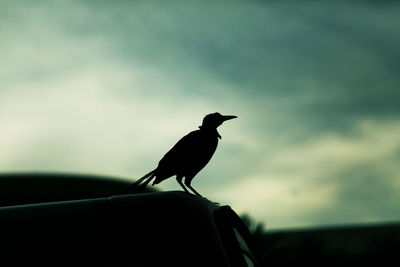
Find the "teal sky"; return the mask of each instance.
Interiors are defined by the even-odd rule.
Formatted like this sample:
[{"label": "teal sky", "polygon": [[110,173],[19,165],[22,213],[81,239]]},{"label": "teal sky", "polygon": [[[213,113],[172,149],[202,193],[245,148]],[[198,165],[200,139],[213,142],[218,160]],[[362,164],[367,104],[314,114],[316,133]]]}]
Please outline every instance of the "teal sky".
[{"label": "teal sky", "polygon": [[[293,1],[282,3],[275,1],[188,1],[40,1],[0,1],[0,168],[1,172],[20,171],[55,171],[98,174],[136,179],[153,169],[161,158],[182,136],[198,127],[205,114],[216,112],[240,117],[219,127],[222,139],[213,159],[193,181],[194,187],[209,199],[232,206],[238,213],[246,212],[272,229],[280,228],[400,220],[400,89],[400,5],[395,2]],[[162,190],[181,190],[174,178],[159,185]]]}]

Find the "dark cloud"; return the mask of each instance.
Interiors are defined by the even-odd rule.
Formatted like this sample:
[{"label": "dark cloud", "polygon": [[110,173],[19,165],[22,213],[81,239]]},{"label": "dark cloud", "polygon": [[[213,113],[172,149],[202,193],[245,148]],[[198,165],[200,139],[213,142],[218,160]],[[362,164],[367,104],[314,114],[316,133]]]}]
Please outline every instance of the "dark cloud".
[{"label": "dark cloud", "polygon": [[[161,69],[168,69],[180,76],[178,81],[187,94],[204,99],[209,93],[219,101],[230,92],[216,92],[215,88],[197,86],[203,80],[216,78],[228,84],[245,100],[262,106],[274,102],[274,106],[282,116],[280,120],[287,119],[287,129],[292,125],[307,128],[311,131],[336,130],[342,131],[352,127],[356,120],[397,116],[399,112],[400,93],[397,89],[400,79],[397,74],[400,55],[399,44],[400,40],[392,24],[397,16],[398,5],[392,5],[376,10],[372,3],[363,7],[353,3],[302,4],[298,3],[285,4],[252,2],[248,3],[236,2],[227,7],[222,3],[200,5],[191,2],[178,5],[163,4],[161,9],[159,4],[126,4],[99,7],[87,6],[84,18],[86,27],[78,20],[75,26],[69,26],[72,31],[92,34],[100,32],[113,42],[115,53],[126,62],[139,62],[145,66],[155,66]],[[149,89],[155,92],[159,89]]]},{"label": "dark cloud", "polygon": [[[108,52],[127,64],[136,64],[168,71],[185,92],[199,98],[207,98],[206,94],[213,94],[217,100],[224,99],[225,92],[199,85],[203,80],[218,79],[227,84],[247,101],[258,99],[268,99],[267,103],[276,102],[275,106],[282,114],[295,113],[308,118],[308,128],[324,128],[331,124],[339,129],[349,127],[356,119],[398,115],[397,104],[400,100],[400,94],[397,89],[400,79],[397,74],[400,55],[400,38],[394,25],[399,7],[394,4],[378,8],[372,2],[362,7],[354,3],[327,3],[321,4],[292,2],[281,4],[277,3],[243,2],[237,1],[227,6],[225,2],[199,4],[195,2],[163,3],[117,2],[92,5],[91,1],[68,6],[68,12],[63,11],[63,6],[45,6],[45,11],[38,11],[34,19],[40,20],[39,15],[52,19],[56,30],[83,40],[97,39],[104,45],[109,47]],[[160,88],[146,88],[156,94]],[[288,124],[296,123],[288,118]]]}]

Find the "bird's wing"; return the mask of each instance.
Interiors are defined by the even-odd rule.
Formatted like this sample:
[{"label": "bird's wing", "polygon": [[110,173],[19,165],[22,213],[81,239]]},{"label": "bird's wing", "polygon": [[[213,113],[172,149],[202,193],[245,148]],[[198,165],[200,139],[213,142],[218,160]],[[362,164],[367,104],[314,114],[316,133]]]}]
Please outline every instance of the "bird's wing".
[{"label": "bird's wing", "polygon": [[179,140],[164,156],[160,161],[160,165],[166,165],[171,167],[177,164],[183,164],[188,161],[191,156],[191,154],[195,153],[198,149],[199,143],[199,139],[201,139],[199,131],[193,131],[188,134]]},{"label": "bird's wing", "polygon": [[217,137],[210,139],[205,136],[199,129],[190,133],[178,141],[175,146],[170,149],[159,162],[156,172],[157,177],[154,183],[158,183],[165,179],[174,175],[181,175],[187,177],[194,177],[209,161],[215,151],[218,141]]}]

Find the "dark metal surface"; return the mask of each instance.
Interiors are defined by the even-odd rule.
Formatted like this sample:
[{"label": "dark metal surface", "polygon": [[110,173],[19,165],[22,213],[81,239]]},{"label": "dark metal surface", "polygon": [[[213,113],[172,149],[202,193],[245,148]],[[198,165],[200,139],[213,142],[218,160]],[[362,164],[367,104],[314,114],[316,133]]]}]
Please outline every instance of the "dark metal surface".
[{"label": "dark metal surface", "polygon": [[67,265],[85,262],[96,267],[98,263],[116,266],[229,266],[221,240],[212,214],[219,207],[204,199],[196,197],[180,192],[166,192],[120,196],[105,198],[25,205],[0,208],[0,232],[1,240],[0,261],[12,261],[16,264],[41,265],[63,264]]},{"label": "dark metal surface", "polygon": [[239,244],[232,234],[234,225],[241,227],[242,223],[230,220],[236,215],[228,206],[221,206],[206,199],[179,191],[171,192],[157,192],[123,195],[114,195],[132,183],[128,180],[88,175],[78,175],[47,173],[20,174],[0,174],[0,263],[4,266],[162,266],[246,266],[239,248]]}]

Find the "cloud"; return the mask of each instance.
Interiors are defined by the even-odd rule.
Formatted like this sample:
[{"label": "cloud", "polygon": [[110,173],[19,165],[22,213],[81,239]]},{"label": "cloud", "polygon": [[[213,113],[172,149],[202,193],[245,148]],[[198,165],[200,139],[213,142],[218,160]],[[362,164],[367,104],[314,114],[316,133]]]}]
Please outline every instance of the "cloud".
[{"label": "cloud", "polygon": [[[7,29],[7,38],[1,45],[4,57],[1,66],[4,71],[0,102],[1,118],[3,130],[0,135],[3,148],[10,152],[1,156],[3,170],[47,170],[96,172],[119,175],[136,176],[153,167],[165,152],[182,136],[199,125],[204,115],[217,111],[228,113],[246,109],[243,105],[232,108],[238,101],[234,95],[217,93],[228,89],[226,85],[217,79],[206,79],[197,84],[202,75],[202,70],[194,69],[199,77],[188,76],[183,67],[180,71],[152,63],[152,57],[143,60],[141,53],[132,53],[116,56],[118,48],[128,31],[120,36],[113,36],[114,26],[138,28],[144,22],[120,6],[107,13],[105,9],[95,13],[93,6],[47,5],[42,2],[25,14],[27,7],[22,5],[13,5],[8,15],[2,18]],[[161,25],[152,21],[149,30],[135,35],[130,43],[134,47],[145,40],[144,48],[161,43],[154,31]],[[128,16],[126,24],[115,24],[113,15],[120,12]],[[205,89],[211,93],[206,97],[193,97],[189,91]],[[159,48],[165,52],[174,53],[176,48]],[[207,99],[214,95],[216,99]],[[72,21],[70,15],[75,14]],[[224,100],[218,104],[218,99]]]},{"label": "cloud", "polygon": [[242,213],[248,212],[251,214],[257,214],[257,218],[266,222],[268,228],[279,228],[314,224],[308,218],[310,213],[316,210],[322,209],[329,204],[335,193],[335,188],[330,186],[315,185],[303,179],[299,179],[296,181],[292,181],[273,179],[269,179],[264,176],[258,177],[247,177],[217,193],[218,199],[222,199],[233,206],[237,212]]},{"label": "cloud", "polygon": [[228,185],[220,188],[214,192],[217,199],[225,200],[240,212],[247,212],[257,214],[272,228],[279,228],[291,226],[342,223],[354,223],[370,221],[393,220],[400,210],[395,201],[400,191],[400,185],[398,177],[400,159],[398,155],[400,144],[398,137],[400,130],[400,121],[394,121],[390,122],[366,121],[357,125],[357,133],[353,136],[332,134],[318,137],[314,140],[304,143],[283,148],[260,161],[259,166],[247,174],[237,178]]},{"label": "cloud", "polygon": [[[173,110],[169,109],[171,105],[178,105],[181,97],[153,96],[150,100],[138,90],[131,90],[128,101],[124,100],[114,94],[112,88],[108,88],[111,84],[115,85],[128,80],[125,85],[132,83],[126,72],[111,63],[111,66],[98,66],[93,70],[89,68],[79,68],[74,72],[62,75],[58,77],[19,85],[17,91],[5,91],[1,100],[2,122],[4,130],[0,134],[3,148],[12,152],[3,155],[3,167],[11,166],[17,170],[27,168],[55,170],[53,169],[74,170],[79,170],[83,167],[88,172],[91,168],[102,171],[103,161],[107,162],[109,170],[122,168],[120,159],[124,158],[125,164],[132,163],[136,166],[134,155],[144,155],[151,154],[163,148],[165,149],[175,141],[176,137],[182,135],[182,129],[188,128],[194,123],[192,118],[198,118],[198,124],[201,119],[201,114],[211,108],[206,105],[195,101],[191,102],[192,111],[188,113],[184,105]],[[144,76],[143,81],[136,80],[136,86],[140,87],[141,81],[148,86],[153,80]],[[47,158],[53,158],[57,154],[59,159],[51,164],[45,164]],[[162,138],[157,138],[157,133],[162,130]],[[154,136],[154,140],[149,141],[149,135]],[[19,159],[13,164],[13,159]],[[129,74],[136,74],[130,70]],[[41,160],[42,151],[44,156]],[[141,75],[140,70],[137,74]]]},{"label": "cloud", "polygon": [[[196,188],[211,199],[230,204],[239,211],[249,211],[272,227],[294,226],[346,221],[389,219],[399,212],[393,203],[398,187],[395,177],[399,170],[398,125],[399,81],[398,70],[399,44],[397,16],[399,5],[386,4],[377,9],[373,4],[360,5],[355,3],[278,3],[254,1],[236,1],[227,6],[224,1],[211,2],[183,1],[165,3],[147,2],[113,2],[69,1],[54,3],[40,1],[35,3],[21,2],[6,5],[0,20],[3,29],[0,44],[0,124],[0,148],[8,153],[0,154],[0,164],[3,171],[40,170],[100,173],[106,175],[138,177],[154,168],[160,158],[180,137],[197,128],[205,114],[216,111],[240,116],[237,120],[224,124],[219,130],[223,138],[213,159],[194,181]],[[159,186],[164,189],[179,189],[172,178]]]}]

